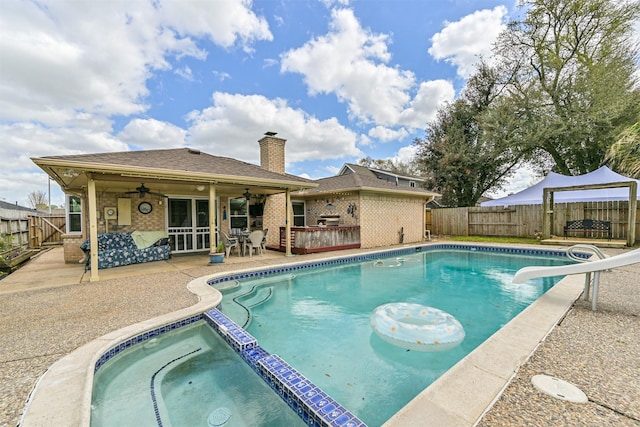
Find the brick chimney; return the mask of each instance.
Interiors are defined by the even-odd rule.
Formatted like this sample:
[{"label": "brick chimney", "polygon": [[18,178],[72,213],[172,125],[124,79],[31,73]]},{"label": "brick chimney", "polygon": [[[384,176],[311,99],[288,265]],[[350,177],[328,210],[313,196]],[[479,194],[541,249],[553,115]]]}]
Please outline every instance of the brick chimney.
[{"label": "brick chimney", "polygon": [[260,148],[260,166],[265,169],[274,172],[284,174],[285,172],[285,153],[284,148],[286,140],[281,138],[275,137],[276,133],[274,132],[266,132],[264,137],[259,140]]}]

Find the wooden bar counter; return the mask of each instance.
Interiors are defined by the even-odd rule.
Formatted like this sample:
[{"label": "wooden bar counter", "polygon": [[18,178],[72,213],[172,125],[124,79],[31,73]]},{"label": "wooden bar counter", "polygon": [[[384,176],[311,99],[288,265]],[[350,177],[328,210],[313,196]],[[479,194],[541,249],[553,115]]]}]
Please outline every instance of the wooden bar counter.
[{"label": "wooden bar counter", "polygon": [[[360,226],[311,226],[307,227],[291,227],[291,241],[292,253],[297,254],[303,254],[338,250],[347,249],[360,248]],[[280,227],[279,250],[285,251],[285,227]]]}]

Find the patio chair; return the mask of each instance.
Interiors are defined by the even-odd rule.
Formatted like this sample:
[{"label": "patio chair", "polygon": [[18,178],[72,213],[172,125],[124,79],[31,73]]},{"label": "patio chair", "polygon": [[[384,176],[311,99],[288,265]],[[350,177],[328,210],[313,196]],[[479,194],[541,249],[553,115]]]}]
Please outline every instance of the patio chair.
[{"label": "patio chair", "polygon": [[257,230],[251,233],[244,241],[244,251],[246,252],[247,249],[249,249],[249,256],[251,257],[254,249],[256,249],[256,253],[262,254],[262,241],[264,237],[263,231]]},{"label": "patio chair", "polygon": [[264,229],[264,235],[261,244],[261,249],[263,252],[266,248],[266,239],[268,231],[268,229]]},{"label": "patio chair", "polygon": [[222,230],[221,233],[223,237],[223,242],[224,244],[226,257],[229,257],[231,250],[235,248],[237,252],[240,249],[239,242],[237,237],[231,237],[224,232]]}]

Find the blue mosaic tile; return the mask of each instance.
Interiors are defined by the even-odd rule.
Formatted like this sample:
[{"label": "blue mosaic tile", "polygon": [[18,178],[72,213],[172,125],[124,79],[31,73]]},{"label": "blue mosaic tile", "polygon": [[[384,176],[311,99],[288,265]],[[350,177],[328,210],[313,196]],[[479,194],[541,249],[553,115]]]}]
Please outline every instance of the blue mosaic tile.
[{"label": "blue mosaic tile", "polygon": [[214,328],[232,347],[236,351],[240,353],[245,350],[257,346],[257,340],[238,325],[223,314],[218,310],[214,308],[205,312],[204,316],[208,324]]},{"label": "blue mosaic tile", "polygon": [[203,319],[203,314],[198,314],[154,329],[132,337],[112,347],[99,357],[94,367],[94,374],[108,361],[123,351],[148,340],[161,335],[171,330],[190,325]]}]

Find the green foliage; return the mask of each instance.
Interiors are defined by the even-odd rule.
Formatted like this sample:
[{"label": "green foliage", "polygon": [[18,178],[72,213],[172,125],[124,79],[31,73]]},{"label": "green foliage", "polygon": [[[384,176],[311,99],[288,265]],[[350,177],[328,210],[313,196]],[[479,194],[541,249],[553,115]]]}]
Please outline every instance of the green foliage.
[{"label": "green foliage", "polygon": [[481,119],[499,92],[498,71],[482,63],[475,75],[470,78],[465,89],[457,100],[439,109],[436,119],[428,124],[427,136],[424,140],[416,139],[417,151],[417,162],[429,177],[427,186],[443,194],[442,203],[447,206],[473,206],[486,191],[500,186],[509,175],[522,156],[521,152],[508,144],[508,140],[491,136],[482,128]]},{"label": "green foliage", "polygon": [[431,178],[431,187],[443,194],[443,203],[448,206],[473,206],[486,191],[499,189],[516,167],[529,163],[540,175],[550,170],[569,175],[585,174],[603,165],[608,152],[610,162],[629,175],[638,173],[638,131],[620,134],[637,122],[640,112],[640,85],[637,78],[638,45],[633,42],[633,26],[640,17],[640,3],[636,0],[520,0],[524,19],[511,22],[499,38],[494,50],[495,59],[490,67],[481,62],[458,99],[440,109],[435,120],[428,124],[425,140],[417,139],[419,167]]},{"label": "green foliage", "polygon": [[224,244],[223,242],[219,242],[216,249],[216,253],[225,253],[225,249]]},{"label": "green foliage", "polygon": [[13,237],[9,234],[0,234],[0,250],[8,250],[12,248],[13,246]]},{"label": "green foliage", "polygon": [[620,173],[636,179],[640,179],[640,120],[633,125],[623,131],[619,138],[610,148],[606,159],[610,167]]},{"label": "green foliage", "polygon": [[504,111],[512,111],[510,141],[526,152],[528,160],[541,171],[552,169],[563,174],[583,174],[596,169],[603,164],[605,155],[622,130],[635,122],[640,111],[640,94],[634,75],[638,50],[632,42],[633,24],[640,16],[640,8],[637,1],[594,0],[525,0],[521,4],[528,9],[523,21],[513,21],[500,37],[495,52],[510,79],[505,83],[504,93],[485,117],[488,130],[497,130],[500,136],[498,124],[505,116]]}]

